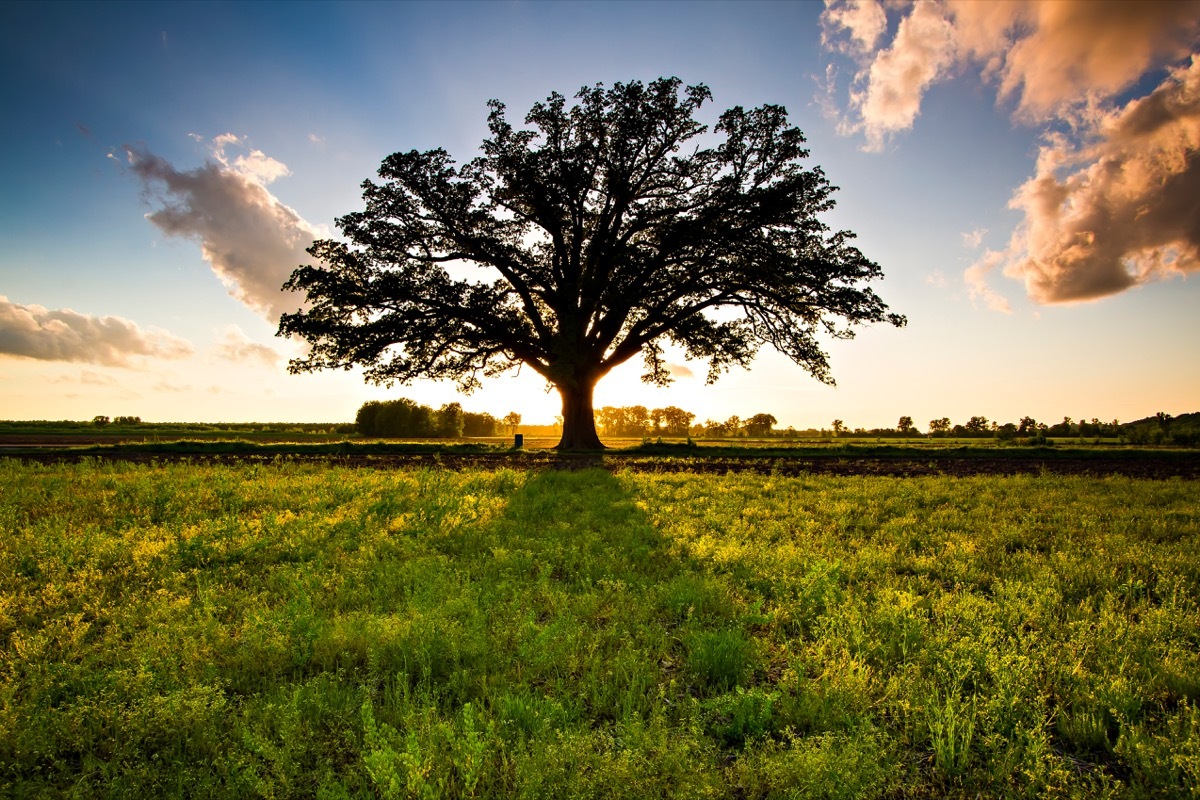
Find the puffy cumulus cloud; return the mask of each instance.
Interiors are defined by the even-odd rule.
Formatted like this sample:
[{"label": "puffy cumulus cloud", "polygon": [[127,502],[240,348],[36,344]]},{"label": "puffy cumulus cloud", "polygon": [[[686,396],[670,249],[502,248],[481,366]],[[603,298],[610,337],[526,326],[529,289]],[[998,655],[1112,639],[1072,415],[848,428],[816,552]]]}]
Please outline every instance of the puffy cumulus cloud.
[{"label": "puffy cumulus cloud", "polygon": [[279,364],[282,359],[281,354],[269,346],[252,340],[236,325],[229,325],[223,331],[213,353],[219,358],[227,361],[244,362],[259,362],[273,367]]},{"label": "puffy cumulus cloud", "polygon": [[929,3],[918,3],[900,23],[892,47],[877,53],[866,74],[866,88],[853,94],[851,100],[861,114],[861,128],[865,133],[870,151],[881,149],[888,133],[911,128],[919,112],[921,100],[929,85],[937,79],[953,61],[955,47],[951,25],[942,15],[937,6]]},{"label": "puffy cumulus cloud", "polygon": [[902,9],[892,42],[886,42],[887,23],[883,7],[868,0],[830,1],[822,16],[824,44],[832,51],[851,54],[860,62],[850,93],[850,108],[856,119],[842,130],[864,133],[868,149],[879,149],[890,134],[911,128],[928,87],[967,68],[977,68],[985,79],[997,81],[999,98],[1015,100],[1020,117],[1041,121],[1108,98],[1134,85],[1147,71],[1188,56],[1200,30],[1200,0],[1145,0],[1135,3],[1122,0],[997,0],[920,0],[912,5],[890,4],[889,8]]},{"label": "puffy cumulus cloud", "polygon": [[1004,274],[1023,281],[1030,296],[1043,304],[1100,298],[1151,280],[1200,269],[1200,56],[1194,56],[1189,66],[1175,69],[1152,93],[1102,117],[1096,122],[1090,143],[1076,147],[1062,136],[1050,138],[1041,151],[1035,175],[1018,189],[1009,205],[1025,214],[1004,255]]},{"label": "puffy cumulus cloud", "polygon": [[1031,118],[1046,118],[1089,99],[1110,97],[1137,82],[1149,69],[1187,57],[1200,27],[1200,3],[1189,0],[1058,0],[1049,3],[1030,0],[990,3],[967,0],[947,0],[946,11],[953,24],[962,57],[984,63],[984,75],[995,75],[1000,82],[1000,97],[1017,97],[1019,112]]},{"label": "puffy cumulus cloud", "polygon": [[[822,16],[822,43],[826,46],[844,52],[872,50],[887,30],[887,17],[882,5],[876,0],[853,0],[840,4],[835,4],[830,0],[826,1],[826,10]],[[849,35],[849,42],[839,36],[843,30]]]},{"label": "puffy cumulus cloud", "polygon": [[140,329],[134,322],[113,316],[97,317],[79,313],[69,309],[52,310],[36,305],[20,305],[0,295],[0,354],[50,361],[84,362],[108,366],[129,366],[133,357],[168,358],[182,358],[193,354],[193,347],[187,342],[164,331]]},{"label": "puffy cumulus cloud", "polygon": [[213,138],[213,157],[221,165],[238,173],[250,180],[265,186],[277,179],[291,174],[290,170],[281,162],[264,154],[261,150],[250,149],[248,153],[235,155],[231,160],[226,153],[226,148],[232,146],[245,147],[245,138],[231,133],[225,133]]},{"label": "puffy cumulus cloud", "polygon": [[[1053,125],[1055,132],[1045,134],[1034,175],[1016,190],[1009,205],[1024,214],[1004,251],[988,251],[963,274],[972,298],[995,310],[1010,311],[1008,302],[987,284],[994,271],[1023,282],[1031,299],[1043,303],[1089,300],[1110,295],[1151,280],[1199,269],[1200,253],[1200,0],[1143,0],[1137,3],[1082,0],[979,2],[972,0],[921,0],[913,5],[887,4],[885,13],[898,19],[894,36],[876,35],[873,47],[861,33],[862,4],[832,1],[824,12],[824,36],[831,50],[851,54],[859,66],[850,90],[850,119],[840,129],[864,133],[868,149],[880,149],[890,135],[913,126],[926,90],[938,81],[973,68],[996,86],[998,100],[1011,102],[1018,120]],[[1127,93],[1159,69],[1167,73],[1156,89],[1129,100]],[[964,234],[964,244],[976,248],[982,241]]]},{"label": "puffy cumulus cloud", "polygon": [[280,290],[295,268],[312,260],[305,250],[319,234],[316,229],[268,191],[266,185],[289,173],[285,165],[257,150],[230,156],[230,148],[244,146],[243,138],[225,133],[212,141],[213,158],[199,168],[181,171],[166,160],[141,148],[124,147],[129,167],[161,206],[146,217],[166,235],[198,240],[204,258],[235,297],[274,323],[283,312],[294,311],[301,303],[297,296]]}]

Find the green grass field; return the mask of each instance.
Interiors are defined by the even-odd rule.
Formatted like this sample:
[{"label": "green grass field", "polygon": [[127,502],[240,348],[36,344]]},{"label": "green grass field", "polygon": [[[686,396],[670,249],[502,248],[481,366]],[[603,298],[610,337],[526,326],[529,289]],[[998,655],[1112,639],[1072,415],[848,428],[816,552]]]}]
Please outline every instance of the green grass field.
[{"label": "green grass field", "polygon": [[292,463],[234,466],[100,464],[38,466],[0,459],[0,795],[8,797],[946,797],[1196,797],[1200,787],[1200,482],[1040,476],[911,479],[499,471],[371,471]]}]

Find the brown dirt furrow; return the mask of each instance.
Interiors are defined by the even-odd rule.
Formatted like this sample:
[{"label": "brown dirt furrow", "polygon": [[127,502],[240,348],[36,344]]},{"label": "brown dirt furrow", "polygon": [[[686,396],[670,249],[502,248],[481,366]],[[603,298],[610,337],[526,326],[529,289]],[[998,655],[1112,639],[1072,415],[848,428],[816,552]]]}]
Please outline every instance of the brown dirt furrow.
[{"label": "brown dirt furrow", "polygon": [[1042,459],[993,457],[904,459],[898,458],[749,458],[718,457],[687,459],[619,455],[586,455],[576,456],[534,452],[461,455],[402,454],[392,455],[301,455],[277,456],[253,454],[156,454],[136,453],[86,454],[61,451],[13,454],[24,461],[41,463],[76,462],[86,458],[133,463],[271,463],[278,460],[339,466],[385,469],[443,468],[459,470],[472,468],[559,469],[601,468],[614,472],[625,470],[637,472],[714,474],[749,473],[786,475],[825,474],[852,476],[880,475],[893,477],[1040,474],[1117,475],[1153,479],[1181,478],[1191,480],[1200,479],[1200,453],[1196,457],[1148,458],[1076,458]]}]

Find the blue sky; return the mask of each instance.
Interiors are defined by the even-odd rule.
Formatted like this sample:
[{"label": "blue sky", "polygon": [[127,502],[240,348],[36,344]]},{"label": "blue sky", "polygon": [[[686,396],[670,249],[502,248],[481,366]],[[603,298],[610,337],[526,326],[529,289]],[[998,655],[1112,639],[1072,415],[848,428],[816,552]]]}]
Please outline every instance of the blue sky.
[{"label": "blue sky", "polygon": [[[705,387],[701,364],[667,390],[644,387],[636,363],[612,373],[597,389],[597,405],[681,406],[705,420],[770,412],[785,426],[894,426],[898,416],[996,419],[1132,418],[1200,409],[1196,260],[1200,213],[1186,202],[1197,170],[1196,4],[1143,4],[1135,25],[1111,7],[1082,3],[992,5],[943,2],[884,8],[868,0],[848,3],[518,2],[385,3],[5,4],[0,63],[6,111],[0,122],[0,418],[25,419],[135,414],[149,420],[349,420],[364,400],[400,396],[550,422],[559,402],[530,371],[486,382],[484,390],[462,399],[448,383],[386,388],[365,385],[356,372],[291,377],[285,369],[297,346],[273,336],[277,319],[264,293],[295,265],[244,233],[233,214],[166,225],[148,218],[181,198],[164,190],[163,174],[202,185],[204,174],[269,200],[294,231],[330,236],[335,217],[361,207],[359,186],[392,151],[443,147],[462,161],[473,157],[485,132],[486,100],[502,99],[514,119],[553,90],[570,96],[582,85],[673,76],[713,88],[707,122],[731,105],[783,104],[810,140],[812,158],[841,189],[828,223],[857,232],[860,249],[883,266],[886,279],[875,290],[910,322],[905,329],[863,329],[855,341],[829,343],[836,388],[825,387],[776,354],[764,350],[755,366]],[[1167,110],[1150,133],[1134,125],[1158,98]],[[1115,30],[1121,55],[1100,52]],[[975,5],[1010,15],[989,22]],[[1118,164],[1123,178],[1104,177],[1104,165]],[[222,259],[242,266],[219,277]],[[1065,67],[1052,54],[1078,53]]]}]

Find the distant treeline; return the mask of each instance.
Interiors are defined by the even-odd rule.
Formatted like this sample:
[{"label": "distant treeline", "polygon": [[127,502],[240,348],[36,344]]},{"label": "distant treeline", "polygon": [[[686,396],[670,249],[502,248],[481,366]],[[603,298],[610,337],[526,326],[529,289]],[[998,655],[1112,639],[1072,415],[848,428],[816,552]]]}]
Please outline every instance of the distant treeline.
[{"label": "distant treeline", "polygon": [[[1064,419],[1050,425],[1026,416],[1018,422],[999,423],[977,415],[955,425],[946,417],[929,421],[926,433],[920,430],[909,416],[901,416],[895,428],[851,428],[841,420],[834,420],[829,428],[776,429],[777,418],[767,413],[694,423],[695,415],[673,406],[652,409],[642,406],[617,407],[607,406],[595,410],[597,430],[606,437],[653,437],[830,439],[843,437],[993,439],[1031,444],[1047,443],[1052,439],[1113,439],[1130,444],[1200,445],[1200,412],[1173,416],[1164,412],[1132,422]],[[426,438],[494,437],[520,432],[535,436],[558,435],[562,425],[524,425],[519,414],[511,412],[501,419],[490,414],[465,411],[455,402],[436,409],[407,399],[367,402],[359,409],[354,423],[148,423],[135,416],[96,416],[90,421],[0,421],[0,434],[20,434],[92,432],[99,428],[116,433],[132,432],[181,434],[254,433],[357,434],[368,437]]]},{"label": "distant treeline", "polygon": [[1176,417],[1163,413],[1124,425],[1117,420],[1104,422],[1096,418],[1076,421],[1066,416],[1058,423],[1046,424],[1028,416],[1015,423],[992,421],[983,416],[973,416],[957,425],[947,417],[929,420],[927,432],[921,432],[910,416],[901,416],[895,428],[850,428],[841,420],[834,420],[829,428],[776,429],[776,417],[767,413],[758,413],[746,418],[732,416],[725,421],[707,420],[702,424],[691,424],[696,415],[674,407],[651,409],[641,406],[599,408],[596,412],[596,422],[601,433],[607,436],[682,436],[720,438],[836,438],[840,437],[905,438],[993,438],[999,440],[1037,444],[1046,443],[1052,438],[1113,439],[1132,444],[1200,445],[1200,412]]},{"label": "distant treeline", "polygon": [[359,434],[366,437],[438,438],[485,437],[502,435],[505,431],[505,422],[487,413],[477,413],[464,411],[459,403],[448,403],[437,409],[404,398],[391,401],[369,401],[358,409],[355,424]]}]

